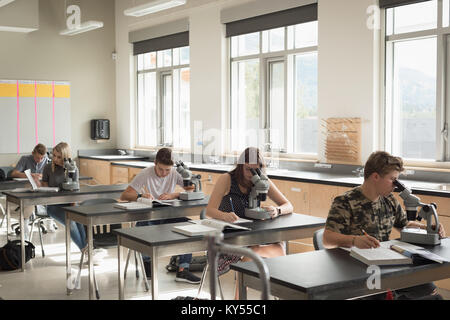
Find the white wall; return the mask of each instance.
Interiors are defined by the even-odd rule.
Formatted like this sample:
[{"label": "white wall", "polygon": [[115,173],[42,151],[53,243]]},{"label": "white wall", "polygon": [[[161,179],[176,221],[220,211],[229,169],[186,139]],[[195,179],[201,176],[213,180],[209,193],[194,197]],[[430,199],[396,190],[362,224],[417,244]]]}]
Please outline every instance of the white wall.
[{"label": "white wall", "polygon": [[[362,162],[364,163],[370,153],[378,147],[378,134],[379,94],[378,90],[379,84],[379,30],[372,30],[367,27],[367,23],[369,16],[366,12],[369,6],[377,3],[377,0],[320,0],[318,3],[319,37],[318,64],[318,94],[319,118],[324,119],[332,117],[360,117],[362,121]],[[321,160],[325,161],[323,154],[324,143],[320,143],[321,149]]]},{"label": "white wall", "polygon": [[[110,0],[80,0],[75,2],[81,7],[81,21],[96,20],[105,22],[103,28],[78,35],[70,37],[59,35],[59,31],[66,28],[64,1],[58,0],[39,0],[39,30],[26,34],[10,32],[0,32],[0,79],[37,80],[65,80],[71,82],[71,145],[74,155],[80,149],[90,149],[115,147],[116,143],[115,78],[115,69],[111,54],[115,49],[114,3]],[[111,120],[112,132],[112,137],[110,141],[102,144],[90,140],[90,120],[96,118],[107,118]],[[16,154],[0,154],[0,165],[4,166],[16,162],[20,156]],[[3,132],[0,127],[0,134],[11,134]],[[7,10],[6,6],[0,10]]]},{"label": "white wall", "polygon": [[[132,1],[116,0],[117,46],[119,57],[117,64],[117,117],[122,120],[118,126],[118,148],[129,148],[134,146],[134,74],[131,68],[132,62],[131,46],[128,42],[128,32],[188,17],[190,21],[191,93],[191,120],[193,148],[196,143],[193,130],[195,121],[201,121],[204,130],[214,128],[223,132],[227,129],[228,81],[228,58],[226,40],[224,36],[224,26],[220,22],[220,9],[238,5],[248,1],[231,0],[201,1],[188,1],[188,5],[140,18],[132,18],[123,16],[123,10],[134,5]],[[368,29],[366,23],[368,16],[366,12],[368,6],[377,2],[376,0],[319,0],[319,89],[318,93],[319,113],[320,118],[339,117],[361,117],[363,120],[362,155],[363,162],[373,149],[378,148],[378,136],[375,132],[378,126],[378,86],[379,78],[378,71],[379,31]]]}]

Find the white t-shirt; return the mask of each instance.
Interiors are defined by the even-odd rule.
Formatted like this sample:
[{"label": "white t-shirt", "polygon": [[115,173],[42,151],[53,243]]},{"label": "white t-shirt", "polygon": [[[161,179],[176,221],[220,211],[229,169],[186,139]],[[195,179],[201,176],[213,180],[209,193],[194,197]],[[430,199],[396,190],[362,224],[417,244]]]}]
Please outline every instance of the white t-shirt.
[{"label": "white t-shirt", "polygon": [[168,193],[173,193],[177,184],[183,187],[183,180],[181,175],[177,172],[175,167],[172,168],[169,174],[165,177],[158,177],[155,171],[155,166],[150,166],[140,172],[132,181],[129,185],[138,193],[148,193],[145,191],[145,187],[155,199],[159,198],[161,194]]}]

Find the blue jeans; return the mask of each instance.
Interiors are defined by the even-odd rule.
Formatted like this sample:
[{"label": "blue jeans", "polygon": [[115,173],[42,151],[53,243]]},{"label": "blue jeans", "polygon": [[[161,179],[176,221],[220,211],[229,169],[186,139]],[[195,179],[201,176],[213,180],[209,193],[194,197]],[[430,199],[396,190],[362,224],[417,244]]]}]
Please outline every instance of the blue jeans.
[{"label": "blue jeans", "polygon": [[[71,220],[70,228],[70,232],[71,238],[80,250],[87,246],[86,233],[83,225],[75,222]],[[54,219],[65,226],[65,213],[62,207],[67,207],[69,204],[62,204],[58,205],[47,205],[47,214]]]},{"label": "blue jeans", "polygon": [[[159,220],[145,221],[141,221],[137,222],[136,226],[141,226],[158,225],[162,224],[173,223],[189,221],[189,219],[187,218],[176,218],[172,219],[165,219]],[[188,269],[192,258],[192,254],[184,254],[178,256],[179,262],[179,268],[184,268]],[[150,262],[150,257],[145,255],[143,255],[143,260],[147,262]]]}]

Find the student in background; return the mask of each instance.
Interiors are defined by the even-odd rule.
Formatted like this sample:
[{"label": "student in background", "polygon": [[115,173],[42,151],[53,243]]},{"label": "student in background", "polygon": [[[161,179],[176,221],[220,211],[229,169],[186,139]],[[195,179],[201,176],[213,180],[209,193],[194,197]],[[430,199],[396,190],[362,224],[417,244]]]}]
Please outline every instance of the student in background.
[{"label": "student in background", "polygon": [[[40,179],[42,178],[42,173],[45,166],[49,161],[49,159],[47,156],[47,149],[45,145],[38,143],[34,148],[31,155],[22,156],[18,162],[15,168],[11,171],[10,176],[13,178],[27,178],[24,172],[29,169],[31,171],[31,175],[34,179],[38,187],[41,185]],[[29,217],[33,214],[35,206],[29,206],[24,208],[24,221],[25,237],[28,237],[28,232]],[[18,210],[18,206],[14,204],[11,204],[11,212]]]},{"label": "student in background", "polygon": [[[344,247],[375,248],[380,246],[380,241],[388,241],[393,227],[400,230],[404,227],[425,229],[427,227],[417,221],[408,221],[405,213],[400,204],[392,193],[395,188],[393,183],[404,169],[402,159],[383,151],[377,151],[370,155],[364,167],[364,181],[362,185],[354,188],[335,198],[329,212],[323,236],[323,243],[326,248]],[[399,299],[418,299],[424,297],[440,298],[433,283],[397,290],[395,295]],[[441,223],[439,227],[439,237],[445,237],[445,232]]]},{"label": "student in background", "polygon": [[[249,208],[248,198],[253,185],[251,180],[253,175],[250,169],[259,169],[264,172],[266,166],[260,150],[256,148],[251,147],[246,149],[240,156],[235,169],[220,176],[212,192],[207,208],[206,215],[212,218],[229,222],[234,222],[240,217],[245,219],[245,208]],[[269,180],[270,185],[267,196],[276,203],[277,206],[260,206],[270,213],[271,217],[274,218],[284,214],[288,214],[293,212],[293,207],[289,200],[283,195],[271,180]],[[284,243],[272,243],[270,244],[258,245],[250,247],[254,252],[263,257],[267,258],[286,255]],[[220,274],[224,273],[229,268],[229,264],[239,261],[242,257],[223,255],[219,260],[218,268]]]},{"label": "student in background", "polygon": [[[178,198],[180,193],[174,192],[177,184],[182,187],[187,191],[192,190],[195,186],[187,187],[183,187],[183,180],[181,176],[175,169],[171,150],[167,148],[161,148],[156,155],[154,165],[143,170],[135,177],[127,188],[122,194],[120,200],[135,201],[141,197],[151,199],[169,200]],[[192,254],[178,255],[179,265],[176,275],[175,281],[182,282],[186,282],[194,284],[200,283],[200,278],[191,273],[189,270],[190,263],[192,258]],[[178,218],[176,219],[166,219],[150,221],[142,221],[137,223],[136,226],[153,225],[188,221],[188,218]],[[148,278],[151,276],[151,269],[150,258],[147,256],[143,256],[145,272]]]},{"label": "student in background", "polygon": [[[42,178],[42,186],[47,187],[60,187],[64,181],[65,177],[64,159],[72,158],[70,148],[68,144],[64,142],[61,142],[53,148],[53,154],[52,163],[46,165],[43,171]],[[86,233],[83,225],[75,222],[71,220],[70,230],[71,240],[75,243],[82,253],[82,254],[87,253],[87,246]],[[65,226],[65,213],[62,208],[67,206],[70,204],[59,204],[57,205],[47,205],[47,211],[48,215],[53,218],[64,226]],[[93,253],[93,261],[96,265],[105,253],[105,249],[95,249]],[[77,170],[74,178],[76,179],[79,174],[78,169]]]}]

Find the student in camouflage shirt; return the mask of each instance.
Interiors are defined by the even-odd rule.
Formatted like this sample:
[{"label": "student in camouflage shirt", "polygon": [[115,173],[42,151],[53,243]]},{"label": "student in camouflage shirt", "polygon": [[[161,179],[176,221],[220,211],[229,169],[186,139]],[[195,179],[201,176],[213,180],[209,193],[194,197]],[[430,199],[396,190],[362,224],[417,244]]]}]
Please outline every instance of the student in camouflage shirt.
[{"label": "student in camouflage shirt", "polygon": [[[393,227],[400,229],[404,227],[415,227],[424,229],[427,227],[417,221],[408,221],[404,210],[392,193],[395,188],[393,183],[403,170],[403,162],[401,158],[392,156],[388,152],[378,151],[371,154],[364,167],[364,183],[360,186],[354,188],[335,198],[329,212],[323,236],[323,243],[326,248],[343,247],[374,248],[379,247],[381,241],[388,241]],[[422,289],[412,294],[408,293],[408,297],[416,298],[435,293],[435,287],[432,283],[427,285],[412,287]],[[445,238],[445,232],[441,223],[438,230],[441,238]]]}]

